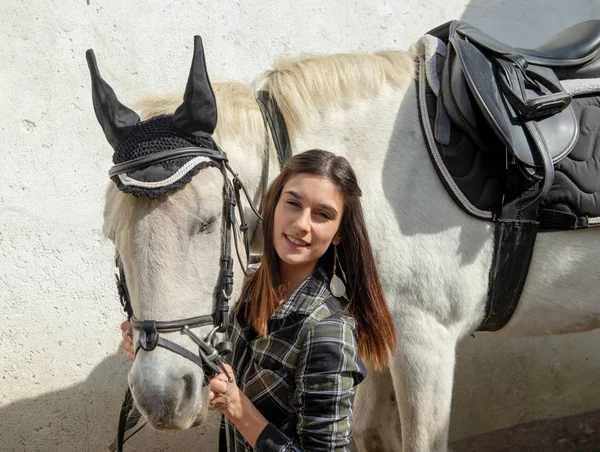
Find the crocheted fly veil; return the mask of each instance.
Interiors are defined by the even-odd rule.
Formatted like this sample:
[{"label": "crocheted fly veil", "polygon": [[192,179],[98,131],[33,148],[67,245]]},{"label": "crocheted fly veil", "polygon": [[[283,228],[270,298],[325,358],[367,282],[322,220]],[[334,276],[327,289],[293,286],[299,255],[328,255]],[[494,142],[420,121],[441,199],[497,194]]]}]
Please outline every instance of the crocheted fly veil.
[{"label": "crocheted fly veil", "polygon": [[119,102],[114,91],[100,75],[93,50],[88,50],[86,56],[91,76],[93,104],[96,116],[108,141],[114,149],[113,160],[114,166],[108,174],[121,191],[138,196],[146,196],[156,198],[166,193],[180,188],[187,183],[203,168],[210,166],[218,166],[211,153],[222,154],[212,137],[217,121],[217,111],[215,99],[206,68],[204,51],[201,38],[195,35],[194,44],[194,54],[189,77],[184,95],[183,102],[172,115],[160,115],[144,121],[131,109]]}]

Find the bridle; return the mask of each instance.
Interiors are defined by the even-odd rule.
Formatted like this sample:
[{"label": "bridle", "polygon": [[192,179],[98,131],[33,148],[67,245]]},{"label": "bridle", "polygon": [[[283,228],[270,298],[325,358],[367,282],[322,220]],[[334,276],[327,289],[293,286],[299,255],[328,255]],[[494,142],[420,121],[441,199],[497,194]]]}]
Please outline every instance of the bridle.
[{"label": "bridle", "polygon": [[[241,224],[239,228],[244,238],[246,263],[249,256],[249,245],[248,228],[240,201],[240,191],[243,191],[253,211],[260,220],[261,217],[252,204],[245,188],[228,163],[227,155],[220,148],[214,149],[191,147],[164,151],[113,166],[108,173],[111,177],[181,156],[207,157],[218,167],[224,178],[223,199],[223,231],[219,278],[215,290],[216,295],[212,314],[177,320],[161,321],[139,319],[135,317],[125,279],[125,274],[122,262],[116,257],[117,275],[117,287],[121,303],[134,329],[139,331],[139,337],[135,347],[136,355],[140,348],[149,352],[160,346],[189,360],[203,368],[207,380],[223,371],[232,382],[234,378],[228,374],[223,365],[222,357],[231,351],[231,344],[225,341],[215,344],[215,333],[225,332],[229,323],[229,304],[233,287],[233,260],[231,254],[232,234],[240,266],[246,274],[239,249],[238,237],[235,230],[236,224],[236,205]],[[190,337],[200,348],[197,355],[160,335],[171,332],[180,331]],[[211,330],[205,338],[200,338],[191,329],[212,325]],[[234,176],[231,182],[227,175],[228,171]]]},{"label": "bridle", "polygon": [[[219,281],[215,289],[216,297],[212,314],[170,321],[140,320],[135,317],[126,283],[124,268],[119,256],[115,259],[117,288],[121,304],[127,315],[134,329],[139,331],[139,337],[135,349],[136,355],[140,348],[149,352],[160,346],[189,360],[203,369],[205,377],[204,384],[212,377],[224,371],[230,381],[234,378],[225,370],[223,357],[231,352],[232,344],[227,341],[216,342],[216,333],[226,332],[229,324],[229,303],[233,288],[233,276],[231,250],[232,236],[238,260],[244,274],[249,276],[242,260],[236,228],[236,205],[240,222],[239,229],[242,233],[246,262],[249,262],[250,237],[241,202],[242,191],[254,213],[261,222],[262,218],[254,206],[246,189],[235,172],[230,167],[226,153],[216,145],[216,149],[196,147],[176,149],[155,153],[113,166],[109,171],[109,176],[112,177],[178,157],[207,157],[218,167],[224,178],[223,195],[223,231]],[[269,135],[273,140],[281,169],[291,154],[290,140],[283,117],[277,105],[267,91],[258,91],[256,99],[262,113],[265,129],[265,136],[262,178],[262,194],[265,193],[269,177]],[[128,387],[121,409],[117,436],[108,449],[121,452],[125,441],[139,431],[146,423],[141,414],[134,405],[131,392]],[[161,333],[177,332],[185,333],[198,347],[198,355],[185,348],[163,337]],[[206,326],[213,326],[207,337],[201,338],[190,330]],[[234,177],[229,181],[228,172]]]},{"label": "bridle", "polygon": [[[112,177],[181,156],[206,157],[220,170],[224,178],[222,219],[223,223],[223,231],[219,278],[215,290],[216,295],[212,314],[183,319],[164,321],[138,319],[135,316],[125,278],[125,271],[119,256],[115,259],[117,288],[121,304],[127,315],[134,329],[140,332],[135,348],[136,355],[140,348],[149,352],[161,347],[185,358],[202,368],[204,372],[204,385],[208,384],[209,379],[222,372],[233,382],[234,380],[225,367],[223,357],[232,352],[232,344],[227,341],[216,342],[216,333],[226,332],[229,324],[229,304],[233,288],[233,260],[231,254],[232,235],[239,262],[243,272],[248,276],[241,256],[236,228],[236,205],[240,222],[239,228],[243,237],[246,261],[248,263],[250,240],[248,234],[248,228],[241,203],[241,192],[243,192],[252,210],[259,220],[263,220],[253,205],[247,191],[237,175],[229,165],[227,155],[217,145],[217,149],[194,147],[164,151],[113,166],[108,173]],[[145,425],[145,421],[137,425],[140,415],[133,405],[133,400],[129,387],[121,409],[117,438],[109,449],[121,451],[125,441]],[[177,332],[185,333],[198,347],[198,355],[172,341],[162,337],[161,333]],[[263,164],[263,191],[268,179],[268,127],[266,133],[266,158]],[[203,338],[194,333],[192,329],[206,326],[213,326],[208,334]],[[228,171],[234,177],[231,181],[228,176]]]},{"label": "bridle", "polygon": [[[185,358],[202,368],[205,376],[205,384],[216,374],[224,372],[232,382],[234,378],[227,373],[222,357],[233,349],[228,341],[218,342],[216,333],[226,331],[229,323],[229,303],[233,288],[233,260],[231,256],[232,235],[241,268],[248,277],[240,252],[235,210],[237,205],[247,264],[250,256],[248,229],[240,199],[242,190],[258,219],[262,220],[240,180],[229,165],[227,156],[213,140],[218,118],[216,100],[206,67],[206,61],[201,36],[195,35],[194,40],[194,55],[182,102],[172,115],[161,115],[142,121],[137,113],[119,101],[114,91],[101,75],[92,48],[85,53],[90,73],[94,112],[107,140],[114,150],[113,161],[119,162],[109,170],[109,175],[120,191],[134,195],[157,198],[188,183],[195,174],[207,166],[217,167],[223,176],[222,244],[219,275],[212,314],[189,318],[165,321],[139,319],[135,316],[125,278],[123,263],[117,253],[116,260],[116,280],[121,303],[134,329],[140,332],[135,348],[136,355],[140,349],[149,352],[161,347]],[[264,157],[262,176],[262,195],[266,190],[270,160],[270,135],[275,145],[280,165],[292,154],[284,119],[276,104],[267,91],[260,91],[256,99],[262,113],[265,131]],[[133,405],[133,399],[129,388],[120,412],[118,437],[109,448],[121,451],[125,440],[140,429],[144,424],[137,425],[141,415]],[[162,334],[177,332],[187,335],[198,347],[197,355],[162,336]],[[210,331],[203,339],[191,331],[195,328],[211,326]],[[234,176],[230,182],[228,172]]]}]

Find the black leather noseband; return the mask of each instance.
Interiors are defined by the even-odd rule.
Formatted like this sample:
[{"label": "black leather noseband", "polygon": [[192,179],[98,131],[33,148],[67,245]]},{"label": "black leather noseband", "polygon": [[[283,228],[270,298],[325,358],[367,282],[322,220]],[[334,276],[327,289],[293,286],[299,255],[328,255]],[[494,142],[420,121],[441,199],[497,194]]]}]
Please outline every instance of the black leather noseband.
[{"label": "black leather noseband", "polygon": [[[132,327],[139,330],[139,338],[136,347],[136,355],[140,348],[146,351],[153,351],[158,345],[191,361],[204,369],[206,382],[211,377],[223,371],[232,379],[223,367],[221,356],[232,350],[228,342],[222,342],[213,346],[213,337],[218,327],[214,327],[206,338],[202,339],[192,332],[190,328],[212,325],[213,321],[212,316],[201,316],[199,317],[167,322],[158,322],[150,320],[140,321],[131,318]],[[160,333],[174,332],[180,331],[190,337],[199,347],[198,356],[187,349],[161,336]]]}]

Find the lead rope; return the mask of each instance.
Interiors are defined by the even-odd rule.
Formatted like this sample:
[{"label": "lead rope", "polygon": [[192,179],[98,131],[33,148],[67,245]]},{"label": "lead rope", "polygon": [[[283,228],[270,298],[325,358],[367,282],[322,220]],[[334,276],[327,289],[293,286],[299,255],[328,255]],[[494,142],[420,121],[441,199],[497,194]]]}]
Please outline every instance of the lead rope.
[{"label": "lead rope", "polygon": [[119,419],[117,439],[117,451],[122,452],[125,439],[124,439],[126,427],[128,422],[129,413],[133,407],[133,398],[130,390],[128,386],[124,400],[122,404]]},{"label": "lead rope", "polygon": [[[137,425],[141,417],[141,413],[134,406],[131,392],[128,386],[120,411],[118,426],[117,436],[109,446],[111,452],[117,451],[122,452],[124,444],[126,440],[146,425],[145,419],[138,425]],[[133,312],[127,287],[125,281],[124,270],[117,253],[115,257],[115,275],[118,293],[120,302],[127,316],[129,322],[133,316]]]}]

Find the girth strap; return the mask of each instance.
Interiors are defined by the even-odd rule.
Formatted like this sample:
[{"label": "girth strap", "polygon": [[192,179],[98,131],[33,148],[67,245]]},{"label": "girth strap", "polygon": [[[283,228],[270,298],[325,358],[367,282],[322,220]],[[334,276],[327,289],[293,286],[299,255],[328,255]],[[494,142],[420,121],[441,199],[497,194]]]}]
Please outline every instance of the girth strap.
[{"label": "girth strap", "polygon": [[513,315],[523,290],[533,254],[534,246],[540,224],[536,219],[536,210],[533,206],[522,210],[517,209],[514,202],[502,208],[501,217],[496,220],[496,224],[492,265],[490,269],[488,295],[486,306],[486,316],[477,331],[497,331],[506,325]]}]

